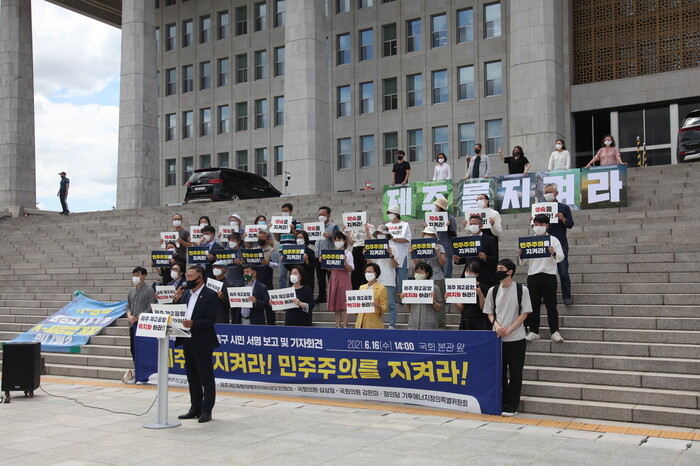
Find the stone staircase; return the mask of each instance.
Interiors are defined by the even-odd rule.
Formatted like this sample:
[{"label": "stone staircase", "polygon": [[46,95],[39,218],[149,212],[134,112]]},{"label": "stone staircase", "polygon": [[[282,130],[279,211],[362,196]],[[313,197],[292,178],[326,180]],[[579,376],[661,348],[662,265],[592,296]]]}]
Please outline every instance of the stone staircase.
[{"label": "stone staircase", "polygon": [[[570,268],[575,305],[559,307],[564,344],[550,342],[543,306],[542,339],[528,345],[522,406],[524,412],[684,426],[700,428],[700,252],[699,213],[700,184],[695,182],[695,164],[629,169],[629,208],[574,211],[575,227],[570,232]],[[186,226],[194,223],[200,215],[208,215],[216,226],[225,223],[231,212],[239,212],[248,223],[259,213],[274,214],[287,199],[295,205],[295,217],[303,221],[316,218],[319,205],[331,205],[335,220],[345,211],[367,211],[370,223],[380,223],[381,191],[303,196],[276,200],[231,202],[169,207],[0,220],[4,246],[0,251],[0,259],[5,266],[0,272],[0,341],[7,341],[67,304],[73,291],[81,289],[92,298],[108,301],[125,300],[133,267],[147,263],[149,251],[157,247],[158,232],[167,230],[174,212],[184,215]],[[119,319],[76,354],[44,353],[48,373],[54,375],[119,379],[131,365],[126,319]],[[515,258],[516,237],[525,235],[529,214],[503,215],[504,231],[501,241],[501,257]],[[333,314],[320,309],[314,313],[315,326],[332,326]],[[451,313],[447,319],[449,328],[457,328],[460,316]],[[399,327],[406,327],[407,315],[399,305]],[[515,280],[526,282],[526,267],[519,269]],[[419,236],[421,222],[411,222],[414,236]]]}]

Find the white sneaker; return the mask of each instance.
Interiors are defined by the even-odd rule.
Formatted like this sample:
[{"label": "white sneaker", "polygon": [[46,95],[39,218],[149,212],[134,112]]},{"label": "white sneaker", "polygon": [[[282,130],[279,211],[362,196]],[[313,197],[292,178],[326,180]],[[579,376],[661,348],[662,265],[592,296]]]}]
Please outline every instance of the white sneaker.
[{"label": "white sneaker", "polygon": [[512,417],[517,415],[519,413],[516,411],[505,411],[500,414],[503,416],[508,417]]},{"label": "white sneaker", "polygon": [[391,329],[395,329],[395,327],[390,325],[388,328]]},{"label": "white sneaker", "polygon": [[551,336],[552,341],[559,343],[565,342],[563,338],[558,331],[555,331]]},{"label": "white sneaker", "polygon": [[529,332],[526,337],[525,336],[526,341],[531,342],[535,340],[540,339],[540,335],[538,333],[530,332]]}]

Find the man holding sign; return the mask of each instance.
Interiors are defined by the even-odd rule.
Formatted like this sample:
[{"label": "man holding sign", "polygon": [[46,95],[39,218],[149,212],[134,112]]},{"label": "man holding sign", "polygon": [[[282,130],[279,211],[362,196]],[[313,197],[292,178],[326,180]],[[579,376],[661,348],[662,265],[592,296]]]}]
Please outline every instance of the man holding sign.
[{"label": "man holding sign", "polygon": [[401,220],[400,209],[399,205],[393,205],[388,208],[386,213],[390,221],[387,225],[389,233],[392,237],[390,244],[396,248],[396,258],[399,265],[396,270],[397,276],[397,287],[401,291],[403,281],[408,278],[408,253],[412,237],[410,227],[408,223]]},{"label": "man holding sign", "polygon": [[[473,237],[480,237],[481,249],[473,258],[469,258],[469,260],[474,260],[479,263],[481,271],[481,283],[489,287],[497,283],[494,277],[498,260],[498,248],[493,238],[483,233],[482,228],[482,217],[479,215],[472,215],[469,219],[468,230]],[[455,255],[454,260],[455,264],[463,264],[467,262],[466,258]],[[456,255],[459,252],[455,251]]]},{"label": "man holding sign", "polygon": [[[449,205],[447,199],[443,197],[438,197],[434,203],[436,213],[447,215],[446,229],[443,231],[437,228],[437,235],[438,243],[444,247],[446,261],[443,267],[444,273],[446,278],[452,278],[453,254],[452,242],[451,239],[457,236],[457,223],[455,217],[449,213]],[[428,227],[432,225],[424,225]]]},{"label": "man holding sign", "polygon": [[558,222],[554,224],[550,224],[549,230],[549,234],[560,241],[564,255],[564,259],[557,263],[557,268],[561,282],[561,291],[564,304],[568,306],[572,304],[571,285],[568,267],[568,257],[569,247],[566,232],[574,226],[574,221],[572,216],[570,207],[567,205],[558,201],[557,196],[559,195],[557,183],[549,183],[544,186],[544,197],[546,202],[556,202],[558,206],[558,211],[557,216]]}]

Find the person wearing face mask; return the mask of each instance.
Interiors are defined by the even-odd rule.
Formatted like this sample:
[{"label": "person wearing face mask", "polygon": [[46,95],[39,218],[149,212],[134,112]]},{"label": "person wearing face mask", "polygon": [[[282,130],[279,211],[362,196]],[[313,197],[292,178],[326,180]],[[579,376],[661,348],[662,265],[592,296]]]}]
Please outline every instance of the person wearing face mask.
[{"label": "person wearing face mask", "polygon": [[614,138],[610,135],[605,135],[601,143],[601,147],[593,158],[584,168],[589,168],[597,161],[599,161],[601,166],[623,164],[627,164],[621,160],[621,155],[617,149]]},{"label": "person wearing face mask", "polygon": [[382,315],[388,310],[388,304],[387,289],[377,281],[381,274],[381,268],[375,263],[368,263],[364,269],[364,275],[367,283],[360,286],[359,290],[364,290],[371,289],[373,293],[374,305],[374,313],[361,313],[357,314],[357,319],[355,324],[355,328],[366,328],[383,329]]},{"label": "person wearing face mask", "polygon": [[[549,257],[532,259],[528,259],[528,273],[527,284],[530,291],[531,305],[533,312],[527,318],[526,324],[528,328],[527,341],[533,341],[540,338],[539,332],[540,322],[540,309],[541,303],[543,299],[547,310],[547,318],[552,341],[559,343],[564,341],[559,331],[559,325],[556,295],[557,291],[557,266],[565,257],[561,244],[555,236],[550,235]],[[547,230],[550,224],[548,215],[539,214],[534,217],[534,224],[533,229],[536,236],[543,236],[547,234]],[[522,250],[518,249],[519,264],[524,264],[525,260],[521,259]]]},{"label": "person wearing face mask", "polygon": [[232,213],[229,218],[229,225],[234,228],[234,231],[239,233],[240,236],[243,237],[245,233],[241,216],[237,213]]},{"label": "person wearing face mask", "polygon": [[[273,237],[277,240],[279,250],[280,252],[283,245],[295,245],[295,237],[296,225],[300,223],[292,217],[289,231],[283,234],[275,233]],[[279,284],[279,288],[283,288],[287,286],[288,282],[288,269],[285,267],[280,267],[278,280]],[[282,216],[286,216],[291,217],[293,213],[293,207],[291,203],[284,203],[281,208]]]},{"label": "person wearing face mask", "polygon": [[[218,310],[216,319],[216,323],[228,324],[235,323],[235,312],[230,306],[228,295],[228,288],[234,285],[225,277],[227,269],[227,263],[224,261],[218,261],[212,264],[213,274],[213,279],[222,282],[222,286],[221,290],[217,292],[218,302]],[[212,278],[207,278],[206,281],[210,280]]]},{"label": "person wearing face mask", "polygon": [[[488,195],[483,193],[477,195],[477,208],[487,210],[486,219],[482,226],[482,230],[485,235],[489,236],[495,240],[496,248],[498,251],[499,245],[499,237],[502,233],[503,230],[501,217],[498,211],[490,207],[490,199]],[[466,217],[463,222],[465,229],[468,225],[468,220]]]},{"label": "person wearing face mask", "polygon": [[352,249],[352,253],[354,260],[355,268],[351,274],[352,289],[356,290],[360,289],[360,286],[366,283],[364,276],[364,270],[367,263],[363,253],[366,238],[371,238],[371,233],[373,226],[370,224],[365,224],[363,230],[345,230],[344,233],[348,238],[348,242]]},{"label": "person wearing face mask", "polygon": [[313,292],[309,287],[303,284],[303,278],[304,272],[298,264],[294,264],[289,271],[289,279],[295,292],[296,297],[293,301],[297,307],[285,310],[285,326],[311,326],[313,319],[312,314],[314,306]]},{"label": "person wearing face mask", "polygon": [[[443,268],[446,263],[446,256],[444,247],[440,244],[436,242],[435,251],[435,257],[427,259],[423,262],[430,266],[432,270],[432,280],[441,297],[445,296],[445,277]],[[423,237],[428,239],[433,238],[437,240],[437,232],[434,227],[426,226],[423,231]],[[440,312],[436,315],[437,323],[437,328],[446,329],[446,321],[445,312]],[[441,309],[445,310],[445,304],[443,298],[439,302]],[[415,266],[422,261],[419,259],[413,259]],[[409,248],[409,254],[413,252],[413,248]]]},{"label": "person wearing face mask", "polygon": [[[485,234],[482,228],[482,219],[480,215],[471,215],[468,222],[467,228],[471,236],[481,236],[481,250],[476,257],[471,259],[479,264],[480,268],[480,281],[485,287],[489,288],[497,283],[495,276],[496,268],[499,258],[497,246],[493,238]],[[454,256],[454,264],[465,264],[467,259]],[[466,273],[466,267],[462,274]]]},{"label": "person wearing face mask", "polygon": [[176,338],[175,347],[182,346],[185,360],[185,366],[190,396],[190,407],[187,413],[178,416],[179,419],[198,419],[199,424],[211,421],[213,409],[216,397],[214,372],[212,359],[213,350],[219,346],[215,325],[218,309],[218,298],[216,292],[205,286],[205,270],[199,266],[191,266],[186,271],[187,285],[186,291],[182,286],[175,291],[174,303],[187,304],[185,319],[181,325],[190,331],[191,337],[187,338]]},{"label": "person wearing face mask", "polygon": [[201,228],[208,225],[211,225],[211,222],[208,216],[201,216],[198,221],[198,223],[197,223],[200,227]]},{"label": "person wearing face mask", "polygon": [[447,162],[447,156],[443,153],[439,153],[436,158],[438,163],[434,168],[434,174],[432,179],[433,181],[442,180],[451,180],[452,178],[451,170],[450,166]]},{"label": "person wearing face mask", "polygon": [[548,165],[548,170],[566,170],[571,169],[570,154],[566,147],[565,143],[563,139],[557,139],[555,142],[555,150],[551,153]]},{"label": "person wearing face mask", "polygon": [[407,222],[402,222],[400,212],[399,206],[393,205],[388,208],[387,213],[390,222],[387,227],[391,224],[403,224],[404,236],[400,238],[393,235],[389,244],[395,247],[396,251],[396,259],[399,265],[396,270],[397,280],[397,290],[402,290],[402,282],[408,278],[408,253],[412,236],[410,226]]},{"label": "person wearing face mask", "polygon": [[392,180],[391,185],[404,185],[408,183],[410,177],[411,167],[409,162],[405,160],[405,152],[402,150],[397,150],[397,162],[393,165],[392,172]]},{"label": "person wearing face mask", "polygon": [[475,260],[468,263],[461,278],[472,278],[476,279],[476,287],[477,303],[455,303],[454,306],[461,315],[459,330],[490,330],[491,326],[487,317],[483,312],[485,297],[488,291],[487,287],[480,283],[479,278],[481,267]]},{"label": "person wearing face mask", "polygon": [[[389,259],[375,259],[367,262],[373,263],[379,266],[380,272],[376,277],[377,281],[386,289],[387,297],[387,306],[389,314],[389,329],[395,329],[397,317],[396,296],[396,269],[399,265],[396,259],[396,249],[390,240],[388,249]],[[387,239],[391,240],[391,236],[386,225],[379,225],[372,235],[374,239]]]},{"label": "person wearing face mask", "polygon": [[[455,217],[448,212],[448,203],[447,199],[443,197],[439,197],[434,203],[435,209],[438,212],[447,212],[447,231],[438,231],[437,234],[438,244],[442,245],[445,251],[445,263],[443,267],[444,274],[446,278],[452,278],[453,256],[452,238],[457,237],[457,223]],[[449,305],[447,305],[445,309],[449,309]],[[424,227],[429,225],[424,224]]]},{"label": "person wearing face mask", "polygon": [[[261,230],[258,234],[258,246],[263,250],[263,258],[257,268],[257,280],[266,286],[267,289],[273,289],[273,276],[274,270],[279,268],[279,253],[273,246],[273,240],[271,236],[267,231]],[[274,311],[268,306],[267,313],[267,323],[274,326],[276,318]]]},{"label": "person wearing face mask", "polygon": [[326,303],[327,298],[326,287],[326,280],[329,274],[328,271],[320,267],[321,255],[321,251],[325,249],[334,249],[333,241],[331,237],[334,232],[339,231],[339,227],[330,220],[331,208],[327,206],[323,206],[319,208],[318,217],[319,222],[322,222],[324,226],[323,238],[316,241],[314,246],[315,254],[318,263],[315,268],[319,292],[315,303]]},{"label": "person wearing face mask", "polygon": [[208,247],[208,251],[207,257],[209,262],[205,267],[207,277],[213,277],[212,270],[212,265],[216,260],[216,259],[213,253],[217,251],[221,251],[225,249],[220,243],[216,241],[216,229],[210,225],[206,225],[201,229],[202,237],[200,241],[200,246],[204,246]]},{"label": "person wearing face mask", "polygon": [[489,157],[484,154],[482,156],[482,146],[479,142],[474,145],[474,150],[475,156],[468,158],[468,165],[464,180],[469,179],[488,178],[490,174],[490,166]]},{"label": "person wearing face mask", "polygon": [[496,277],[500,284],[490,288],[484,302],[484,311],[502,343],[502,416],[515,416],[518,410],[522,385],[522,377],[525,360],[526,346],[524,322],[532,313],[531,301],[528,287],[515,282],[513,278],[517,266],[509,259],[502,259],[498,264]]},{"label": "person wearing face mask", "polygon": [[253,304],[253,308],[239,308],[235,310],[236,324],[247,325],[275,325],[274,321],[270,322],[268,319],[270,312],[268,288],[257,279],[257,268],[255,265],[246,263],[243,267],[244,286],[252,287],[252,293],[250,300]]},{"label": "person wearing face mask", "polygon": [[328,287],[328,297],[327,310],[335,312],[335,318],[336,326],[346,328],[348,324],[348,315],[346,311],[346,290],[352,290],[350,274],[354,269],[354,263],[353,256],[347,249],[347,238],[341,231],[335,231],[332,236],[334,248],[343,251],[345,258],[344,269],[331,269]]},{"label": "person wearing face mask", "polygon": [[241,249],[242,247],[242,237],[239,233],[235,232],[228,236],[228,242],[227,249],[232,250],[234,255],[233,264],[226,268],[225,278],[230,282],[232,287],[239,287],[244,285],[242,266],[244,262]]},{"label": "person wearing face mask", "polygon": [[150,312],[150,305],[157,303],[154,289],[150,286],[145,286],[145,281],[147,277],[147,270],[142,267],[135,267],[132,272],[132,286],[129,290],[128,294],[126,310],[126,316],[128,320],[130,331],[130,348],[133,359],[134,355],[134,349],[135,325],[138,321],[138,318],[141,313],[146,313]]},{"label": "person wearing face mask", "polygon": [[301,270],[302,284],[305,286],[313,293],[314,289],[314,283],[316,260],[315,252],[309,245],[310,242],[306,231],[302,230],[295,231],[295,245],[304,246],[304,262],[300,264],[288,264],[285,266],[290,272],[293,267],[297,267]]},{"label": "person wearing face mask", "polygon": [[502,161],[508,165],[509,174],[520,174],[527,175],[530,168],[529,160],[525,157],[524,152],[521,146],[514,146],[511,157],[505,157],[502,151],[502,147],[499,147],[498,154]]},{"label": "person wearing face mask", "polygon": [[267,229],[267,221],[266,216],[262,215],[259,215],[255,218],[254,223],[255,225],[259,225],[262,229]]},{"label": "person wearing face mask", "polygon": [[[170,281],[170,277],[171,267],[153,267],[153,269],[158,275],[160,279],[159,281],[155,281],[151,284],[155,291],[155,287],[162,285]],[[177,262],[184,262],[184,257],[177,255],[177,251],[174,242],[165,242],[165,251],[171,251],[173,255],[170,260],[170,264],[173,264]]]},{"label": "person wearing face mask", "polygon": [[557,202],[558,206],[557,223],[550,223],[548,231],[550,235],[554,236],[559,240],[565,257],[557,264],[557,269],[560,277],[562,298],[565,305],[569,306],[573,304],[571,289],[571,283],[569,273],[569,264],[568,262],[569,248],[567,236],[567,230],[574,226],[574,222],[570,207],[567,205],[558,201],[558,185],[554,183],[549,183],[544,186],[544,200],[547,202]]},{"label": "person wearing face mask", "polygon": [[[437,316],[442,310],[443,295],[441,291],[437,286],[432,293],[433,301],[429,304],[404,304],[405,308],[409,312],[408,329],[415,330],[430,330],[438,328]],[[415,280],[432,280],[433,276],[433,270],[431,266],[424,262],[419,262],[415,267],[414,276]],[[403,298],[403,292],[401,297]]]},{"label": "person wearing face mask", "polygon": [[183,218],[181,214],[177,213],[172,216],[172,221],[173,231],[178,232],[178,237],[177,242],[175,246],[177,250],[177,255],[186,255],[186,248],[192,246],[191,241],[191,237],[190,233],[187,229],[183,228]]},{"label": "person wearing face mask", "polygon": [[170,272],[170,281],[165,284],[172,286],[177,290],[179,287],[183,286],[186,281],[184,276],[186,267],[184,262],[176,262],[173,266]]}]

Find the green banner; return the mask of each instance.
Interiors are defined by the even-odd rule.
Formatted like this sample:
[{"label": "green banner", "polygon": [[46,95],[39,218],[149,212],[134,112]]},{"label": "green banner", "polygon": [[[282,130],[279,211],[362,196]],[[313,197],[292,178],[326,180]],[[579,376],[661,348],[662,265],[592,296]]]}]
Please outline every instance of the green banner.
[{"label": "green banner", "polygon": [[452,206],[454,202],[453,185],[451,180],[442,180],[440,181],[424,181],[394,186],[388,185],[384,185],[383,201],[384,211],[384,220],[388,221],[386,214],[387,209],[391,206],[395,205],[399,206],[402,220],[406,220],[423,219],[425,212],[434,212],[434,207],[433,203],[440,197],[446,198],[448,202],[448,206]]}]

